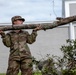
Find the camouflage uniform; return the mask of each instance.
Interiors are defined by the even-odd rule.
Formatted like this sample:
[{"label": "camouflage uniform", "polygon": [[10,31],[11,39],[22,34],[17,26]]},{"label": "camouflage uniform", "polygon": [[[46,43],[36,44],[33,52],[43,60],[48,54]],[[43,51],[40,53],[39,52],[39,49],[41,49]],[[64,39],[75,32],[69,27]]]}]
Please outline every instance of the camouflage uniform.
[{"label": "camouflage uniform", "polygon": [[32,75],[32,59],[29,47],[28,47],[27,43],[32,44],[34,42],[35,42],[37,34],[37,32],[36,31],[32,31],[32,32],[30,35],[27,31],[23,31],[21,29],[18,33],[14,31],[12,31],[6,34],[4,32],[2,35],[2,40],[5,46],[10,47],[10,52],[8,64],[8,67],[6,75],[17,75],[19,71],[20,68],[21,71],[21,75]]}]

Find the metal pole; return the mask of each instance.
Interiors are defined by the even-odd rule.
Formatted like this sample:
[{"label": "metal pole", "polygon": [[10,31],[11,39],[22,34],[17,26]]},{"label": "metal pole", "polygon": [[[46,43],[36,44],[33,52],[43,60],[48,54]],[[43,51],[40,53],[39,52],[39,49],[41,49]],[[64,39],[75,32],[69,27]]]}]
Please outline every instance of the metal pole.
[{"label": "metal pole", "polygon": [[71,23],[70,22],[69,29],[69,36],[70,40],[75,40],[75,36],[74,25]]}]

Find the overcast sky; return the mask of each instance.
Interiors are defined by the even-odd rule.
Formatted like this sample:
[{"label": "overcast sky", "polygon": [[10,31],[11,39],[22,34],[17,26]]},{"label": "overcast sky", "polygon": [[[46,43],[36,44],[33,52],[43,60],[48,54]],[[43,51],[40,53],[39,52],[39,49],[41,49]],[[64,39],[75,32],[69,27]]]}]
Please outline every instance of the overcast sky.
[{"label": "overcast sky", "polygon": [[0,23],[8,23],[12,21],[10,20],[12,16],[16,15],[20,15],[26,19],[26,23],[28,21],[48,21],[53,20],[57,17],[55,16],[62,16],[62,11],[61,13],[62,5],[62,0],[0,0]]}]

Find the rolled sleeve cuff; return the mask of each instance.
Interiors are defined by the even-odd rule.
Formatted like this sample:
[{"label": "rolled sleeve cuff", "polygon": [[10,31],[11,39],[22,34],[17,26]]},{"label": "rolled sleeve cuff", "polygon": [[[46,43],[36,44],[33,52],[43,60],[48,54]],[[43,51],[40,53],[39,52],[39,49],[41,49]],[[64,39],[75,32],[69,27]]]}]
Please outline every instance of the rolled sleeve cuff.
[{"label": "rolled sleeve cuff", "polygon": [[33,30],[32,33],[36,35],[37,35],[37,31],[35,30]]},{"label": "rolled sleeve cuff", "polygon": [[2,33],[1,36],[1,38],[4,38],[5,37],[5,33]]}]

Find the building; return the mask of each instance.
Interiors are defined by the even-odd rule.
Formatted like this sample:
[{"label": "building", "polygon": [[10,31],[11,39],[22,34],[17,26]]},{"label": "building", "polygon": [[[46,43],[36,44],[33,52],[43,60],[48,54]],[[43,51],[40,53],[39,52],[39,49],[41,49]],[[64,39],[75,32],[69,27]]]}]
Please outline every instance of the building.
[{"label": "building", "polygon": [[[43,58],[46,59],[46,56],[47,54],[61,56],[62,58],[62,51],[61,53],[60,49],[62,45],[66,44],[66,40],[70,38],[71,39],[75,39],[76,34],[75,31],[76,27],[75,26],[75,22],[74,22],[72,23],[71,23],[67,25],[62,26],[49,30],[44,31],[42,30],[38,32],[38,36],[36,42],[33,44],[28,46],[30,46],[30,51],[31,49],[32,54],[36,59],[37,57],[37,61],[38,60]],[[8,63],[9,52],[9,48],[5,47],[3,44],[1,38],[0,40],[0,48],[1,46],[0,53],[0,73],[2,73],[6,72],[6,70],[8,65],[7,61]],[[62,17],[66,17],[70,16],[75,15],[76,11],[75,6],[76,8],[76,0],[61,0],[63,1],[62,4],[63,2],[62,7]],[[30,32],[31,34],[31,30],[27,30]]]},{"label": "building", "polygon": [[[76,0],[62,0],[62,15],[63,17],[67,17],[76,15],[76,7],[75,9],[76,5]],[[76,22],[72,22],[74,23],[70,23],[69,28],[69,38],[71,39],[75,39],[76,33],[75,32]]]}]

